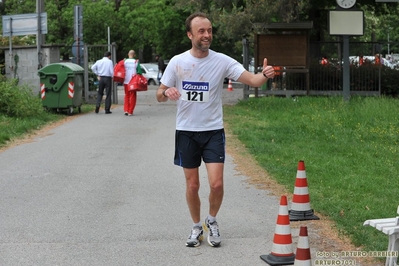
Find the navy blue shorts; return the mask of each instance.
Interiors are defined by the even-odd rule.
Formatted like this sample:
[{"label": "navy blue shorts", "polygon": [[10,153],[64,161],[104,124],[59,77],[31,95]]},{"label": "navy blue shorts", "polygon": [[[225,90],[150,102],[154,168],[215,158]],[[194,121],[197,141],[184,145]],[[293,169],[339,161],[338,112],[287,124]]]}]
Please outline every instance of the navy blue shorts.
[{"label": "navy blue shorts", "polygon": [[218,130],[205,131],[201,132],[185,131],[176,130],[175,137],[175,151],[174,164],[186,168],[196,168],[200,166],[202,160],[206,163],[224,163],[225,159],[225,136],[224,129],[220,129]]}]

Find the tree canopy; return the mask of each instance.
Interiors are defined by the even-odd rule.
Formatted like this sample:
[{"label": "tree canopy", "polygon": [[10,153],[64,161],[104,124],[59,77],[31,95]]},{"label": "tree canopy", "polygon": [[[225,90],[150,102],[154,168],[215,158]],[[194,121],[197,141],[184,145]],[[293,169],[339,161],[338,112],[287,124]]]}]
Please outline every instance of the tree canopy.
[{"label": "tree canopy", "polygon": [[[264,0],[114,0],[42,0],[44,5],[44,12],[47,12],[48,26],[48,33],[45,37],[45,43],[72,45],[74,41],[74,5],[81,5],[83,9],[83,41],[87,44],[108,44],[108,27],[110,31],[110,41],[117,44],[119,57],[124,57],[131,48],[137,51],[143,61],[153,61],[153,54],[159,54],[165,59],[190,48],[190,43],[185,33],[184,22],[187,16],[194,11],[201,11],[207,13],[211,18],[214,29],[214,41],[211,48],[227,54],[241,61],[242,47],[242,39],[245,37],[252,40],[255,32],[263,31],[261,26],[274,22],[313,21],[314,28],[311,32],[311,40],[318,41],[326,41],[334,39],[328,33],[328,11],[335,8],[336,2],[332,0],[282,0],[276,1]],[[397,3],[377,3],[373,0],[363,0],[356,3],[357,8],[363,10],[365,15],[365,35],[354,39],[361,41],[380,41],[386,43],[389,35],[391,51],[398,52],[399,46],[397,42],[399,31],[394,26],[399,19],[398,14],[399,7]],[[4,15],[36,13],[36,0],[3,0],[0,6],[0,12]],[[8,38],[2,38],[2,45],[8,46]],[[27,43],[32,44],[32,37],[24,37]],[[22,38],[16,38],[15,42],[25,43]]]}]

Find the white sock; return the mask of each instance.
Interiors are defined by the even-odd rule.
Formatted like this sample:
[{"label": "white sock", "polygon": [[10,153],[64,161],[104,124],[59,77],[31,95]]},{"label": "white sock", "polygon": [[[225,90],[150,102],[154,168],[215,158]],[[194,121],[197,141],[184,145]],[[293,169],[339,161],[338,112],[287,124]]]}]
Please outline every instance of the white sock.
[{"label": "white sock", "polygon": [[202,227],[202,223],[200,222],[196,223],[193,223],[193,228],[197,226],[200,227]]},{"label": "white sock", "polygon": [[214,223],[212,222],[216,221],[216,217],[214,217],[210,215],[209,214],[207,218],[210,223]]}]

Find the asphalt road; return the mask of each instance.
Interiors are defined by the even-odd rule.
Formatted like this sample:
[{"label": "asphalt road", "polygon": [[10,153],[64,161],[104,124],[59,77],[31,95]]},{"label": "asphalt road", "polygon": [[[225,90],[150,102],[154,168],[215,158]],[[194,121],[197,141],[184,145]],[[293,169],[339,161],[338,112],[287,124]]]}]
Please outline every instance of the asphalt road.
[{"label": "asphalt road", "polygon": [[[0,153],[0,265],[108,265],[268,265],[259,257],[271,252],[280,199],[247,183],[247,177],[236,171],[232,158],[228,154],[225,166],[225,197],[218,218],[223,244],[218,248],[209,247],[205,240],[199,248],[186,248],[185,242],[192,226],[185,200],[185,184],[182,169],[173,165],[175,118],[175,102],[157,103],[155,97],[155,87],[151,87],[148,92],[139,92],[135,115],[131,117],[123,116],[123,98],[120,94],[119,105],[114,105],[110,115],[105,115],[103,108],[99,114],[91,113],[79,116],[37,137],[31,142],[10,148]],[[201,182],[202,216],[207,215],[207,200],[208,190],[206,170],[201,166],[200,173]],[[242,90],[234,88],[234,92],[224,91],[224,103],[231,104],[242,98]],[[294,240],[299,233],[292,231]]]}]

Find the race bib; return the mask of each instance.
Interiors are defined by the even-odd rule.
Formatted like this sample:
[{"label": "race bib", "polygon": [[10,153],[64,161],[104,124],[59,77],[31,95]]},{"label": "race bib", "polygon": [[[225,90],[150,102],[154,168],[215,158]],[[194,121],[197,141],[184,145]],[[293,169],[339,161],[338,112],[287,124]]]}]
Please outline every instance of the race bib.
[{"label": "race bib", "polygon": [[208,102],[209,100],[209,82],[199,82],[183,81],[183,92],[181,98],[181,99],[185,101],[196,102]]}]

